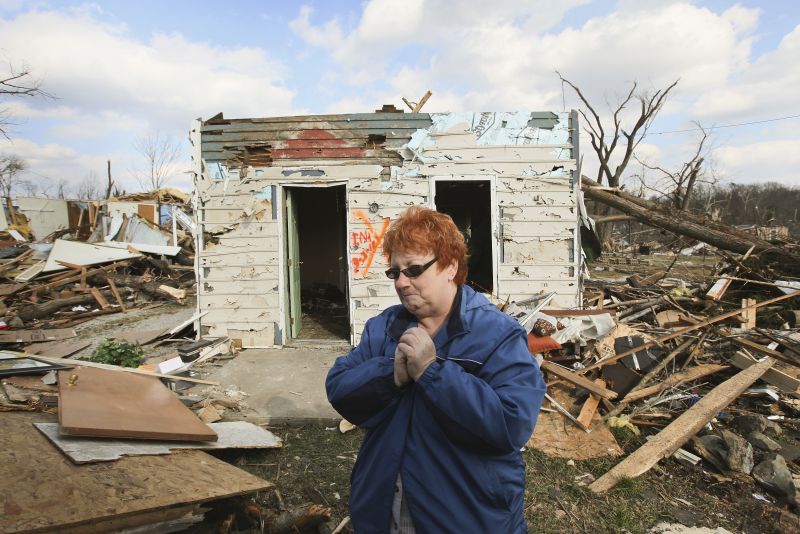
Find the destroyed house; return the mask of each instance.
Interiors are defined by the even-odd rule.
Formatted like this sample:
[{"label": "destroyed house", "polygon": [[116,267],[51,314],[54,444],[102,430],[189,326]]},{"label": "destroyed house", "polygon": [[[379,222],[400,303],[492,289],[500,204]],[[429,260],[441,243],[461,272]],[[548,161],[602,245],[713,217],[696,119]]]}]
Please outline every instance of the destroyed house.
[{"label": "destroyed house", "polygon": [[197,300],[202,334],[229,337],[244,347],[282,346],[302,339],[337,338],[356,344],[367,320],[398,301],[392,282],[383,274],[388,265],[380,245],[389,226],[409,205],[426,206],[451,215],[469,244],[469,284],[492,296],[494,302],[521,301],[543,293],[556,292],[551,305],[567,307],[580,306],[580,273],[578,116],[576,112],[378,113],[226,120],[222,115],[193,122],[191,133],[197,230]]}]

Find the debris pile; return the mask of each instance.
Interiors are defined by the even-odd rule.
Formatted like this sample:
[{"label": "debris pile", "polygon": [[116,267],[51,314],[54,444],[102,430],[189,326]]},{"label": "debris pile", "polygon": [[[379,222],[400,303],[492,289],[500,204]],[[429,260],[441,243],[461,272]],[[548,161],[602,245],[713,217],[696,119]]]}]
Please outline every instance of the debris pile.
[{"label": "debris pile", "polygon": [[[194,285],[195,279],[191,249],[163,244],[153,244],[153,241],[165,242],[170,238],[166,233],[137,216],[120,218],[120,224],[112,236],[138,239],[133,242],[108,239],[109,233],[95,244],[58,238],[50,242],[25,243],[0,250],[0,277],[4,278],[0,286],[0,327],[20,333],[18,342],[32,341],[24,330],[66,329],[101,315],[126,311],[132,307],[157,305],[161,302],[185,302],[188,290]],[[99,223],[95,229],[102,228],[105,224]],[[13,341],[7,336],[2,342]],[[39,342],[47,339],[32,339]]]},{"label": "debris pile", "polygon": [[800,434],[800,284],[792,275],[795,265],[782,272],[778,263],[766,268],[753,246],[741,256],[715,251],[721,259],[710,276],[685,279],[669,275],[674,262],[667,269],[648,273],[646,266],[616,262],[614,270],[635,272],[624,279],[588,281],[582,310],[546,309],[547,298],[507,306],[505,311],[519,320],[529,333],[529,348],[540,362],[549,386],[545,409],[529,444],[550,454],[575,459],[624,455],[610,431],[646,436],[648,441],[600,478],[588,484],[594,492],[607,491],[622,479],[638,477],[664,458],[671,457],[682,463],[712,470],[721,481],[749,476],[764,489],[761,498],[796,510],[800,504],[799,448],[795,440]]}]

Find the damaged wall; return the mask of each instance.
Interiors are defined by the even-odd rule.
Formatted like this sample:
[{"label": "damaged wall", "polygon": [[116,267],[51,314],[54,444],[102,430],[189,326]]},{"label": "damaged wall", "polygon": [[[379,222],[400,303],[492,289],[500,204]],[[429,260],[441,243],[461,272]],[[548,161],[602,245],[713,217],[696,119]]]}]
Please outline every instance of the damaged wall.
[{"label": "damaged wall", "polygon": [[381,246],[384,233],[402,211],[412,205],[433,206],[438,183],[474,180],[486,183],[491,192],[494,281],[494,294],[503,299],[522,300],[542,291],[557,291],[555,304],[574,307],[580,303],[577,195],[577,114],[516,112],[420,114],[388,113],[226,120],[219,116],[193,125],[192,134],[197,224],[198,309],[207,312],[201,324],[210,335],[224,335],[243,340],[243,346],[281,345],[287,342],[286,190],[290,188],[341,185],[346,187],[346,245],[351,341],[356,342],[366,321],[397,301],[392,282],[382,273],[387,267]]},{"label": "damaged wall", "polygon": [[58,230],[69,228],[69,220],[67,200],[61,199],[54,199],[31,197],[18,197],[13,201],[18,212],[26,216],[28,221],[28,225],[33,234],[34,240],[39,240]]}]

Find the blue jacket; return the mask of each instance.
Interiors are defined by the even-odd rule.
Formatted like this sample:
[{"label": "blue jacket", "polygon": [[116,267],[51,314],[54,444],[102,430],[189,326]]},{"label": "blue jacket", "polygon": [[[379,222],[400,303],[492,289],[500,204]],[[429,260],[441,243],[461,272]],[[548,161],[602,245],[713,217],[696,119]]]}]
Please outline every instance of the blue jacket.
[{"label": "blue jacket", "polygon": [[359,345],[347,355],[338,358],[327,376],[326,387],[329,401],[342,416],[366,431],[351,477],[350,511],[355,533],[388,533],[397,473],[402,475],[403,489],[417,533],[518,533],[527,531],[523,515],[525,469],[520,449],[531,435],[546,388],[536,362],[528,352],[525,331],[513,320],[468,286],[461,286],[448,321],[434,337],[438,360],[429,366],[417,382],[401,390],[394,385],[394,351],[404,330],[417,325],[416,318],[399,305],[391,307],[367,322]]}]

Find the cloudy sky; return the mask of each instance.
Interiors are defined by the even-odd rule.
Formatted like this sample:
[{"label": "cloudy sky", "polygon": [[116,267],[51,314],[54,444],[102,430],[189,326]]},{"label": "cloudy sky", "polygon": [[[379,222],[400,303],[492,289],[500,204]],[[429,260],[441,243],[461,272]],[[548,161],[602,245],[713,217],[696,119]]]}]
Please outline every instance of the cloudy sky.
[{"label": "cloudy sky", "polygon": [[[579,105],[573,94],[563,89],[555,70],[579,85],[600,111],[617,102],[635,80],[645,90],[655,90],[681,79],[639,150],[642,160],[672,169],[690,157],[699,137],[693,121],[712,129],[709,160],[720,179],[730,182],[800,182],[800,2],[793,0],[756,1],[580,0],[393,0],[292,2],[246,1],[106,1],[94,3],[0,0],[0,75],[27,67],[54,98],[14,98],[0,102],[14,124],[6,130],[11,140],[0,140],[0,154],[21,156],[29,165],[26,177],[46,192],[62,181],[72,188],[91,177],[104,181],[108,159],[116,181],[130,192],[140,188],[132,174],[144,164],[134,147],[137,140],[157,131],[181,143],[182,156],[169,185],[190,189],[188,131],[192,119],[222,112],[229,118],[304,114],[370,112],[387,102],[403,108],[402,95],[414,101],[429,88],[433,93],[425,111],[562,110]],[[592,170],[591,154],[586,154],[585,169]]]}]

